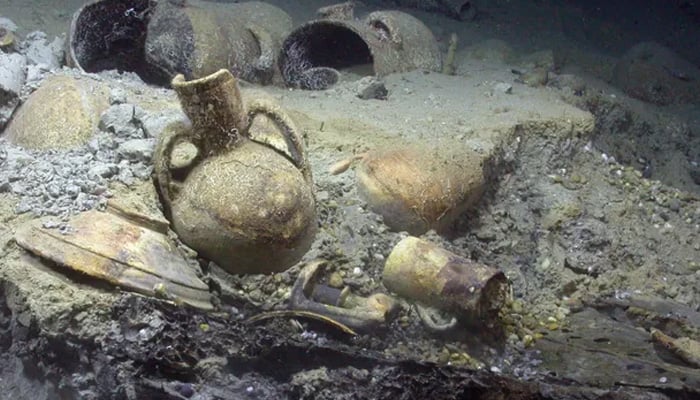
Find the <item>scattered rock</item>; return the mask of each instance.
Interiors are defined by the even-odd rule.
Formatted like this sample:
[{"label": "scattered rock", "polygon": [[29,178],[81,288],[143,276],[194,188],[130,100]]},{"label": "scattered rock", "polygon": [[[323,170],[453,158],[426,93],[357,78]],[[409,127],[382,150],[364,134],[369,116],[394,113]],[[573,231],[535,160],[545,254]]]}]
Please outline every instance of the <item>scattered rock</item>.
[{"label": "scattered rock", "polygon": [[357,97],[364,100],[373,99],[383,100],[387,99],[388,91],[383,81],[375,77],[364,77],[358,81]]},{"label": "scattered rock", "polygon": [[110,90],[109,97],[109,103],[110,105],[114,105],[123,104],[127,102],[127,95],[126,91],[122,88],[113,88]]},{"label": "scattered rock", "polygon": [[[17,137],[10,134],[0,140],[0,191],[11,192],[21,198],[15,211],[19,213],[32,212],[37,215],[52,215],[60,218],[97,207],[102,209],[111,195],[107,188],[110,181],[118,181],[128,186],[150,179],[152,168],[152,156],[156,138],[146,138],[140,120],[153,120],[151,130],[155,131],[170,121],[183,117],[181,113],[151,114],[133,104],[119,102],[127,97],[118,90],[111,90],[111,99],[115,104],[106,108],[107,91],[103,89],[100,93],[106,109],[101,118],[99,125],[95,123],[86,128],[85,136],[92,136],[82,144],[63,150],[53,142],[52,147],[21,147],[12,139]],[[67,79],[67,89],[90,82],[87,78],[76,80],[69,77],[56,76],[58,88]],[[56,135],[43,135],[44,141],[58,139],[62,133],[65,141],[69,137],[64,126],[55,124]],[[38,123],[47,110],[38,108],[39,119],[35,114],[31,122]],[[7,131],[16,133],[11,128],[17,129],[15,116]],[[64,112],[70,113],[72,104],[66,102]],[[49,110],[49,116],[58,115],[57,109]],[[37,136],[32,139],[39,141],[43,137]],[[35,104],[27,109],[40,106]]]},{"label": "scattered rock", "polygon": [[28,91],[32,91],[36,90],[45,79],[50,71],[49,67],[45,64],[35,65],[31,64],[26,66],[26,81],[25,86]]},{"label": "scattered rock", "polygon": [[102,130],[111,133],[117,138],[125,139],[136,138],[143,138],[144,134],[140,126],[138,117],[144,114],[142,110],[132,104],[123,104],[119,103],[109,107],[101,116],[98,127]]},{"label": "scattered rock", "polygon": [[156,113],[148,113],[139,116],[139,121],[146,137],[158,138],[164,129],[169,125],[173,123],[180,122],[185,124],[189,124],[189,121],[182,111],[178,108],[167,108]]},{"label": "scattered rock", "polygon": [[22,45],[20,50],[27,58],[28,64],[39,65],[44,65],[53,71],[61,67],[64,56],[65,40],[57,37],[50,43],[47,40],[47,36],[44,32],[36,31],[27,35]]},{"label": "scattered rock", "polygon": [[115,164],[97,164],[88,171],[88,176],[94,178],[105,178],[107,179],[112,177],[119,172],[119,167]]},{"label": "scattered rock", "polygon": [[131,139],[126,141],[119,145],[117,152],[118,152],[119,156],[130,161],[135,161],[148,162],[152,157],[155,144],[155,139],[150,138],[148,139]]},{"label": "scattered rock", "polygon": [[24,70],[26,66],[26,58],[16,53],[7,54],[0,52],[0,129],[4,128],[12,115],[19,104],[21,90],[25,80],[25,75]]},{"label": "scattered rock", "polygon": [[494,85],[494,89],[498,92],[508,94],[512,94],[512,85],[509,84],[504,82],[499,82]]}]

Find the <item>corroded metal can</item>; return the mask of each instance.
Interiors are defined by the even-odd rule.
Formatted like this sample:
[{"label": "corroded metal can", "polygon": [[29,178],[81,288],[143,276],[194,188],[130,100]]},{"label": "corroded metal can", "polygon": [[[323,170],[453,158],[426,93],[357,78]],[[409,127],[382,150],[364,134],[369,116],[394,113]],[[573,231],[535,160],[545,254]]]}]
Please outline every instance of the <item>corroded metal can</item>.
[{"label": "corroded metal can", "polygon": [[450,312],[461,317],[481,318],[496,314],[506,303],[510,289],[508,280],[503,272],[498,269],[461,257],[434,244],[409,235],[396,245],[387,259],[383,273],[383,283],[391,291],[403,297],[430,306]]}]

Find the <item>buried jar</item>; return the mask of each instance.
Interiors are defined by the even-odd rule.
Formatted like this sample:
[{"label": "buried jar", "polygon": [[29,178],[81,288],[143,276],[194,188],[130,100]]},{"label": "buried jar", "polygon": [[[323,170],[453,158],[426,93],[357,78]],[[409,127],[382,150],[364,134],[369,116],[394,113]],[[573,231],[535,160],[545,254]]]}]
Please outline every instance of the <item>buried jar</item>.
[{"label": "buried jar", "polygon": [[330,174],[339,174],[348,169],[353,162],[359,164],[356,169],[358,191],[371,210],[382,215],[385,224],[394,231],[405,231],[413,235],[420,235],[432,229],[441,234],[450,232],[453,222],[467,210],[474,207],[482,197],[490,175],[489,156],[455,143],[435,145],[398,145],[381,148],[340,161],[330,168]]},{"label": "buried jar", "polygon": [[[292,121],[274,105],[257,99],[244,106],[236,80],[228,70],[221,70],[204,78],[188,81],[180,74],[171,81],[184,111],[192,122],[192,127],[179,124],[170,126],[161,136],[155,155],[156,180],[174,230],[182,240],[202,256],[215,262],[230,273],[266,273],[283,271],[299,261],[309,248],[316,232],[316,215],[311,174],[302,141]],[[283,152],[251,139],[248,134],[251,120],[266,117],[283,136],[289,148]]]}]

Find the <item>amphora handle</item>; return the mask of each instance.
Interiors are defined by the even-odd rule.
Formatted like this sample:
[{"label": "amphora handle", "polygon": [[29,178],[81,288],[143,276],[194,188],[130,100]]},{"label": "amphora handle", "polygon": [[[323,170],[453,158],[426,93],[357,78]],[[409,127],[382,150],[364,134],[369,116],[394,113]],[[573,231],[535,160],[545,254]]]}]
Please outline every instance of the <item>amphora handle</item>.
[{"label": "amphora handle", "polygon": [[[154,155],[155,163],[154,168],[159,189],[165,203],[169,206],[178,195],[179,183],[184,182],[188,173],[202,160],[214,154],[231,150],[250,138],[248,132],[252,121],[256,116],[262,114],[272,122],[283,137],[290,154],[291,161],[301,172],[307,183],[312,184],[312,178],[307,156],[303,142],[298,130],[289,116],[283,112],[279,106],[268,101],[256,99],[248,103],[246,112],[236,80],[228,70],[221,70],[206,77],[186,82],[182,75],[176,76],[171,83],[178,95],[183,110],[192,123],[191,127],[181,123],[172,125],[163,132]],[[182,165],[174,165],[173,153],[181,144],[192,149],[190,156],[184,158]],[[269,144],[261,143],[273,149]],[[182,176],[177,177],[178,170]]]},{"label": "amphora handle", "polygon": [[[179,189],[181,181],[173,178],[173,170],[179,169],[172,164],[173,152],[178,145],[185,143],[191,144],[193,148],[197,149],[193,142],[192,128],[187,124],[179,122],[167,127],[162,133],[154,152],[154,172],[156,184],[162,198],[164,204],[169,208],[179,193]],[[195,151],[187,167],[189,170],[201,159],[199,151]]]},{"label": "amphora handle", "polygon": [[[312,177],[307,155],[301,135],[290,117],[277,105],[269,101],[256,99],[247,104],[249,121],[253,121],[254,117],[260,114],[270,119],[274,124],[277,129],[282,135],[289,150],[293,164],[300,170],[308,184],[312,184]],[[265,143],[260,143],[270,147],[275,148]]]},{"label": "amphora handle", "polygon": [[[154,169],[159,189],[165,203],[169,206],[178,194],[178,181],[182,183],[191,169],[204,158],[225,151],[241,142],[246,134],[249,123],[236,79],[228,70],[222,69],[207,76],[189,81],[181,74],[176,75],[170,82],[178,97],[182,109],[191,122],[191,126],[181,123],[170,125],[162,134],[154,155]],[[180,162],[173,162],[174,151],[181,144],[185,145],[179,149],[191,149],[179,155]],[[178,171],[182,176],[177,179]]]}]

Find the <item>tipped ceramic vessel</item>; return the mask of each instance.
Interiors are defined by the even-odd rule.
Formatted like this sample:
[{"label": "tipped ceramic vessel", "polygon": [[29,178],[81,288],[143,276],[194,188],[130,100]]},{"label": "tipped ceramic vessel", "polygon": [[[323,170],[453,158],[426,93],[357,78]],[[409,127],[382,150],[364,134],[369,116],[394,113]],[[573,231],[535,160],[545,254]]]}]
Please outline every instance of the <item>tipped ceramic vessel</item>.
[{"label": "tipped ceramic vessel", "polygon": [[396,231],[405,231],[416,236],[433,229],[440,233],[449,231],[454,220],[479,201],[484,191],[486,182],[484,165],[486,161],[484,156],[461,146],[395,146],[373,151],[364,156],[359,166],[356,170],[359,192],[373,211],[383,216],[385,224]]}]

